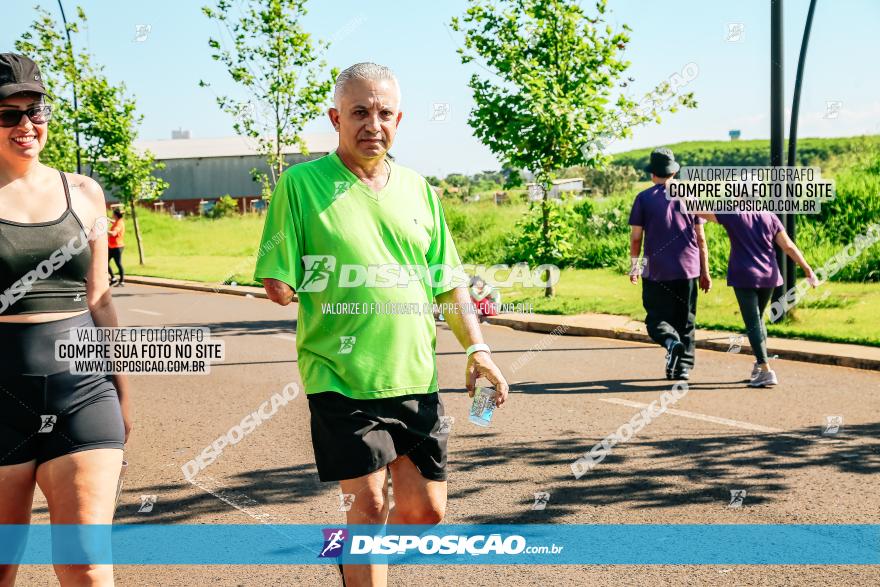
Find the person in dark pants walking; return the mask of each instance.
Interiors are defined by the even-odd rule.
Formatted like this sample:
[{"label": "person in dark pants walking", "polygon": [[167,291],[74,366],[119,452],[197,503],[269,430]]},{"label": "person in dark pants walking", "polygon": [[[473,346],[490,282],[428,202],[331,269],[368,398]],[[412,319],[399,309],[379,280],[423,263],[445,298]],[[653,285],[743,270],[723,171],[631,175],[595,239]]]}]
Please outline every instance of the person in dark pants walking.
[{"label": "person in dark pants walking", "polygon": [[[117,208],[113,210],[114,220],[108,231],[108,270],[111,284],[120,287],[124,286],[124,269],[122,263],[122,256],[124,248],[124,239],[125,227],[123,217],[123,211]],[[119,280],[115,281],[114,274],[109,261],[115,262],[119,273]]]},{"label": "person in dark pants walking", "polygon": [[734,290],[753,353],[756,359],[749,378],[749,386],[762,388],[777,385],[778,377],[770,367],[767,346],[767,331],[762,317],[775,288],[783,284],[783,279],[777,262],[774,244],[778,246],[802,268],[810,285],[815,288],[819,282],[814,272],[795,243],[789,238],[779,218],[772,213],[698,213],[701,218],[721,224],[728,233],[730,244],[727,282]]},{"label": "person in dark pants walking", "polygon": [[[668,201],[666,194],[666,186],[680,168],[669,148],[658,148],[651,155],[650,163],[645,169],[651,173],[653,186],[639,194],[634,201],[629,220],[631,227],[631,262],[630,281],[636,285],[640,274],[643,279],[642,300],[647,314],[645,322],[650,337],[666,349],[666,379],[687,379],[695,361],[695,322],[698,287],[707,293],[712,288],[708,268],[708,251],[703,228],[704,220],[683,212],[678,202]],[[644,256],[639,258],[644,240]]]}]

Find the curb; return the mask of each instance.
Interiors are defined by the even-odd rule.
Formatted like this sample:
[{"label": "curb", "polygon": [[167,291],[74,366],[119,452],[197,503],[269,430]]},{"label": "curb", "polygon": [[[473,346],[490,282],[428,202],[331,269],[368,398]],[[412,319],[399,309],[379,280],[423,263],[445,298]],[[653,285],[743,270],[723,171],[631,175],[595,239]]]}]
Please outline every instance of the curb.
[{"label": "curb", "polygon": [[[880,348],[857,345],[769,337],[768,342],[768,353],[782,359],[868,370],[880,370]],[[508,316],[487,317],[486,322],[490,324],[509,327],[516,330],[550,333],[559,328],[565,328],[564,335],[607,338],[654,344],[645,331],[639,329],[644,328],[642,323],[619,317],[622,325],[637,324],[636,328],[628,327],[599,327],[573,323],[585,320],[583,316],[564,316],[531,314],[529,318],[516,318]],[[142,276],[127,276],[125,282],[194,291],[268,299],[263,288],[249,286],[212,285],[201,282]],[[697,330],[697,348],[727,353],[729,349],[729,337],[738,333],[722,331]],[[747,340],[743,340],[741,353],[751,353]],[[294,302],[298,301],[295,295]]]},{"label": "curb", "polygon": [[[210,293],[220,293],[229,295],[248,296],[258,298],[269,299],[264,289],[260,287],[246,286],[234,286],[223,284],[213,285],[202,282],[143,276],[126,276],[125,281],[127,283],[165,287]],[[297,301],[296,295],[293,301]]]},{"label": "curb", "polygon": [[[880,370],[880,348],[855,345],[770,337],[767,342],[768,354],[783,359],[868,370]],[[559,328],[565,328],[564,335],[599,337],[655,344],[647,333],[627,328],[604,328],[566,323],[565,316],[543,315],[534,315],[543,318],[539,320],[499,316],[486,318],[486,323],[509,327],[517,330],[550,333]],[[730,347],[729,336],[739,334],[723,331],[710,331],[697,329],[696,348],[728,353]],[[741,348],[741,353],[750,354],[752,349],[743,335],[744,339]],[[820,350],[812,346],[835,351]]]}]

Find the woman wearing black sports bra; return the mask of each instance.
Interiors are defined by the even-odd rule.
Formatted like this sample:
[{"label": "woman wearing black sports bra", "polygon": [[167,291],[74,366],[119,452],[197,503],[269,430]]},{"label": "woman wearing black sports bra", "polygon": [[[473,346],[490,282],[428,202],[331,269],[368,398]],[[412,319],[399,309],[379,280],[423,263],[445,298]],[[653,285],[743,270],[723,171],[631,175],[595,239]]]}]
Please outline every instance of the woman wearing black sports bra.
[{"label": "woman wearing black sports bra", "polygon": [[[37,66],[25,56],[0,53],[0,524],[29,524],[36,483],[47,498],[51,524],[112,524],[116,488],[122,460],[122,449],[131,429],[128,386],[125,376],[104,374],[72,375],[68,363],[54,360],[54,340],[69,338],[71,329],[83,327],[115,327],[118,323],[109,288],[105,204],[102,188],[89,177],[63,173],[39,163],[39,155],[47,140],[48,107],[44,102],[45,93]],[[61,585],[113,585],[111,565],[54,565]],[[18,565],[0,565],[0,587],[14,584]],[[3,545],[20,551],[24,544]]]}]

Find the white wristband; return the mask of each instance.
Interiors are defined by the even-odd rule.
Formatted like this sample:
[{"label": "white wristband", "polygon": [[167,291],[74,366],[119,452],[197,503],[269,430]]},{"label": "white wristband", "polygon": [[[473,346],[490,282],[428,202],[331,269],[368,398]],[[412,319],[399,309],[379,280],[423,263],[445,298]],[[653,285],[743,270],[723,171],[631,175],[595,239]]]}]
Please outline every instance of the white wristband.
[{"label": "white wristband", "polygon": [[474,352],[481,351],[491,352],[490,348],[487,344],[483,343],[480,343],[471,345],[467,348],[466,353],[468,359]]}]

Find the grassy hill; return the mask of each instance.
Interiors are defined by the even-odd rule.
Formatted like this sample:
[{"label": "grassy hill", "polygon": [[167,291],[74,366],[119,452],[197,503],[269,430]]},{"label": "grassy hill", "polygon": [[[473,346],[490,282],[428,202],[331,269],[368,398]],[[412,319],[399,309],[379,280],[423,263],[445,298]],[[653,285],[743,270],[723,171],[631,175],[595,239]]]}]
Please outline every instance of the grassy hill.
[{"label": "grassy hill", "polygon": [[[770,140],[742,140],[740,141],[688,141],[665,145],[673,150],[676,158],[682,165],[695,166],[769,166]],[[804,166],[817,166],[823,168],[823,175],[830,173],[838,160],[843,156],[880,147],[880,135],[868,135],[866,136],[827,138],[803,138],[798,140],[797,149],[797,164]],[[613,164],[633,167],[646,179],[647,175],[643,170],[649,159],[653,147],[631,150],[613,155]],[[785,146],[787,158],[787,141]]]}]

